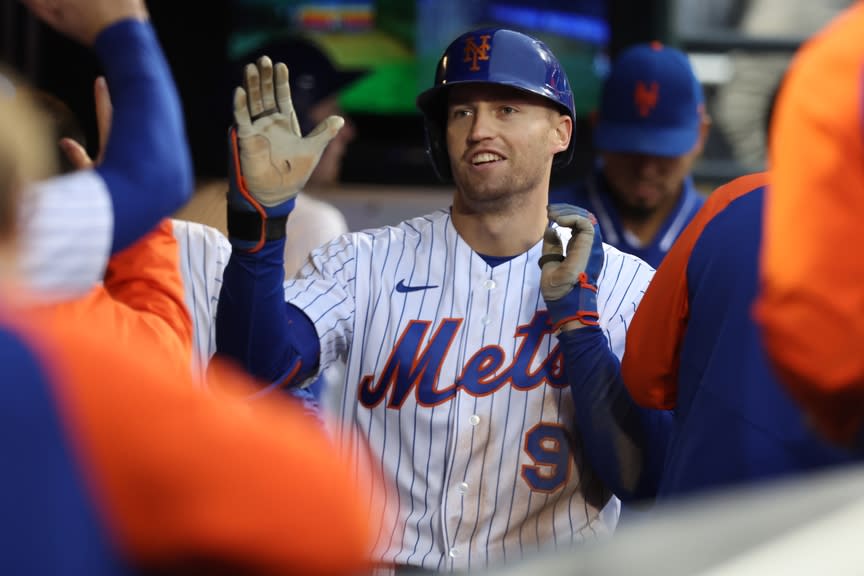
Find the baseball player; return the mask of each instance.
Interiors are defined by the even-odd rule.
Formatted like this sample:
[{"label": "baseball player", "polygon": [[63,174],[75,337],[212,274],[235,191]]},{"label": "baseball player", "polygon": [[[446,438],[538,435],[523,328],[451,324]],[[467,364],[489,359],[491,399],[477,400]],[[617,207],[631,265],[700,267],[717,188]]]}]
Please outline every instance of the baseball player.
[{"label": "baseball player", "polygon": [[864,339],[864,311],[861,280],[864,276],[864,258],[844,247],[857,245],[864,207],[861,161],[864,145],[861,128],[862,106],[861,67],[862,47],[859,36],[864,28],[864,3],[856,0],[834,21],[804,45],[793,62],[779,94],[769,145],[770,189],[766,197],[766,224],[761,276],[762,286],[757,309],[769,356],[788,389],[801,404],[808,418],[825,436],[843,444],[861,443],[864,420],[864,367],[861,350]]},{"label": "baseball player", "polygon": [[[86,295],[45,304],[35,303],[45,323],[86,322],[89,329],[115,335],[115,340],[120,343],[130,338],[150,340],[160,346],[162,363],[176,361],[188,365],[192,360],[201,376],[207,364],[199,364],[191,354],[202,339],[193,333],[190,311],[195,309],[187,303],[187,274],[180,273],[189,267],[187,262],[181,262],[180,242],[174,237],[182,232],[175,230],[174,221],[165,218],[156,228],[134,244],[110,258],[102,281],[94,284]],[[65,173],[92,169],[103,161],[113,119],[113,106],[104,77],[98,77],[94,83],[94,98],[100,149],[94,161],[83,146],[77,118],[62,102],[53,103],[53,108],[47,108],[44,101],[37,100],[44,115],[49,117],[56,136],[60,136],[58,154],[66,159],[61,164]],[[205,257],[202,263],[205,268],[209,262]],[[221,279],[221,266],[218,270]]]},{"label": "baseball player", "polygon": [[[66,319],[76,316],[107,325],[108,331],[123,333],[149,333],[168,350],[189,356],[188,352],[191,346],[193,371],[202,387],[209,362],[215,352],[215,316],[223,270],[229,258],[231,247],[226,237],[215,228],[178,219],[165,219],[143,239],[109,260],[104,281],[97,284],[83,297],[65,300],[52,308]],[[92,169],[103,161],[113,121],[113,107],[107,85],[101,76],[94,81],[94,99],[100,148],[96,160],[91,158],[85,148],[75,116],[62,102],[53,109],[42,108],[53,120],[60,139],[60,148],[68,164],[67,171]]]},{"label": "baseball player", "polygon": [[[458,572],[516,560],[532,551],[575,543],[613,531],[617,509],[613,501],[611,518],[602,513],[612,497],[588,464],[574,422],[575,413],[556,330],[573,319],[594,321],[568,293],[592,294],[604,321],[600,326],[609,347],[621,356],[627,325],[653,272],[650,266],[607,245],[592,245],[592,274],[575,290],[588,259],[583,241],[552,288],[559,305],[547,306],[540,288],[544,232],[549,228],[548,193],[552,164],[566,163],[573,153],[573,97],[567,78],[556,57],[542,42],[511,29],[487,28],[463,34],[447,48],[438,65],[434,86],[419,96],[431,158],[439,176],[456,184],[452,207],[388,227],[347,234],[314,251],[299,275],[282,284],[283,223],[319,154],[343,123],[333,116],[302,138],[292,111],[286,68],[265,58],[246,67],[246,83],[235,91],[235,122],[231,142],[234,172],[229,197],[229,237],[234,248],[224,276],[217,317],[217,348],[271,384],[261,393],[299,384],[336,360],[346,361],[345,378],[340,390],[338,439],[348,451],[368,443],[367,463],[395,482],[394,492],[370,491],[399,519],[395,528],[378,532],[376,557],[386,567]],[[569,244],[569,219],[564,226],[552,225]]]},{"label": "baseball player", "polygon": [[21,264],[30,285],[45,295],[64,297],[86,293],[102,276],[109,255],[130,245],[186,201],[192,190],[192,168],[178,96],[156,36],[149,23],[146,8],[142,0],[26,0],[34,14],[62,33],[94,49],[100,60],[112,92],[116,111],[112,137],[107,144],[104,162],[96,168],[40,182],[23,195],[19,223],[28,241],[22,244]]},{"label": "baseball player", "polygon": [[765,173],[743,176],[714,191],[670,250],[645,293],[627,334],[626,353],[620,366],[597,330],[582,329],[564,343],[573,349],[565,350],[579,424],[587,450],[602,477],[622,499],[668,499],[707,490],[767,480],[851,462],[850,455],[830,445],[810,431],[769,367],[751,311],[757,293],[759,252],[762,234],[763,200],[767,179]]},{"label": "baseball player", "polygon": [[690,65],[687,55],[676,49],[654,42],[630,46],[617,57],[605,82],[594,132],[594,144],[598,157],[595,167],[584,181],[554,189],[550,193],[551,200],[585,207],[598,217],[604,240],[623,251],[638,256],[657,269],[675,240],[704,202],[704,197],[695,187],[691,173],[692,166],[701,154],[712,122],[705,110],[702,88]]}]

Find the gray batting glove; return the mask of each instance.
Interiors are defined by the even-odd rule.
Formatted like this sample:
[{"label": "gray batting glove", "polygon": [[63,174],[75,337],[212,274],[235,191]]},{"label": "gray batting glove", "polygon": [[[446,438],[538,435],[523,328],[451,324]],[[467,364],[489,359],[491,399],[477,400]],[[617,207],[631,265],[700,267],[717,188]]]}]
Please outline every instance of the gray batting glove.
[{"label": "gray batting glove", "polygon": [[599,226],[593,214],[579,207],[563,204],[553,204],[548,207],[549,219],[561,226],[570,228],[572,233],[565,253],[561,239],[556,229],[551,227],[546,230],[539,264],[541,268],[541,292],[547,305],[555,330],[568,322],[576,320],[586,325],[597,325],[599,321],[596,299],[598,279],[605,259]]},{"label": "gray batting glove", "polygon": [[331,116],[322,121],[307,137],[302,136],[291,98],[287,65],[277,62],[275,69],[269,57],[263,56],[254,64],[247,64],[244,71],[244,87],[236,88],[234,96],[234,115],[240,168],[246,191],[265,208],[273,208],[294,198],[305,185],[316,167],[325,148],[343,126],[345,120],[338,116]]}]

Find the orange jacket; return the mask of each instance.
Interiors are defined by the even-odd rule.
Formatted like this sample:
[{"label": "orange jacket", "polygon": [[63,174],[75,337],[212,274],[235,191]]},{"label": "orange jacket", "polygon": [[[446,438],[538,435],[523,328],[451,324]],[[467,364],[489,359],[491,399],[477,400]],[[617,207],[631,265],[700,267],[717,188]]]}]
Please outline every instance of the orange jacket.
[{"label": "orange jacket", "polygon": [[122,344],[111,333],[88,329],[76,322],[57,321],[46,326],[26,312],[15,323],[41,359],[50,377],[60,419],[99,514],[122,555],[138,568],[220,571],[228,568],[242,574],[346,574],[368,569],[373,540],[382,519],[371,512],[367,494],[358,489],[365,478],[340,457],[319,422],[305,414],[300,405],[287,397],[275,396],[249,403],[241,399],[259,388],[244,375],[224,367],[210,369],[217,392],[205,393],[193,388],[192,373],[181,363],[158,361],[164,350],[157,342],[131,334]]},{"label": "orange jacket", "polygon": [[[168,564],[179,559],[214,558],[229,566],[245,567],[248,572],[314,574],[347,573],[365,567],[379,523],[370,514],[347,462],[342,461],[318,422],[304,413],[299,405],[280,397],[251,405],[237,397],[195,391],[188,369],[155,363],[146,346],[106,355],[103,342],[97,355],[80,336],[64,332],[57,337],[56,368],[73,387],[62,393],[63,408],[92,477],[93,487],[123,548],[142,564]],[[238,373],[211,371],[208,377],[218,380],[216,387],[243,387],[245,396],[258,389]]]},{"label": "orange jacket", "polygon": [[119,343],[129,343],[142,338],[160,344],[159,361],[164,362],[171,358],[191,367],[192,357],[192,323],[184,301],[184,287],[179,265],[178,245],[172,231],[171,221],[166,219],[149,234],[128,248],[116,254],[110,259],[103,284],[95,287],[86,295],[80,298],[39,308],[45,322],[77,323],[88,331],[101,331],[112,336]]},{"label": "orange jacket", "polygon": [[767,351],[781,378],[821,430],[836,440],[849,440],[864,424],[864,258],[861,254],[861,229],[864,224],[864,91],[861,84],[864,71],[864,3],[858,1],[802,47],[792,63],[780,93],[770,136],[769,180],[762,259],[762,291],[756,308]]}]

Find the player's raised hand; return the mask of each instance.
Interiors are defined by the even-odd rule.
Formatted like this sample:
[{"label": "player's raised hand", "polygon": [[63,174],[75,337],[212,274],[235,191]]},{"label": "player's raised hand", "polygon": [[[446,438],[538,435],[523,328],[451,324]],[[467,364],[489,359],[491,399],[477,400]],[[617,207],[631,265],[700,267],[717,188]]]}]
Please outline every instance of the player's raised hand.
[{"label": "player's raised hand", "polygon": [[24,4],[39,18],[57,31],[87,46],[92,45],[99,33],[110,25],[125,19],[147,20],[148,14],[144,0],[19,0]]},{"label": "player's raised hand", "polygon": [[548,228],[544,235],[543,249],[539,264],[541,268],[541,291],[556,329],[571,321],[577,321],[584,325],[597,325],[599,320],[596,301],[598,278],[604,263],[604,254],[601,235],[597,221],[593,214],[579,207],[566,204],[553,204],[548,207],[549,220],[561,226],[571,228],[572,234],[565,253],[559,234],[555,228]]},{"label": "player's raised hand", "polygon": [[84,147],[76,141],[70,138],[61,139],[59,145],[72,164],[77,169],[88,169],[100,164],[103,157],[105,148],[110,132],[113,110],[109,91],[104,77],[100,76],[94,82],[94,96],[99,142],[99,151],[95,160],[91,158]]},{"label": "player's raised hand", "polygon": [[340,116],[330,116],[322,122],[307,136],[303,136],[292,104],[288,77],[289,71],[283,62],[274,66],[269,57],[263,55],[255,64],[247,64],[244,71],[244,85],[235,89],[234,100],[234,112],[235,126],[232,132],[232,169],[239,169],[241,176],[238,180],[240,195],[228,195],[235,208],[255,208],[257,202],[269,216],[277,216],[290,211],[294,204],[286,205],[305,185],[318,163],[325,148],[345,123]]}]

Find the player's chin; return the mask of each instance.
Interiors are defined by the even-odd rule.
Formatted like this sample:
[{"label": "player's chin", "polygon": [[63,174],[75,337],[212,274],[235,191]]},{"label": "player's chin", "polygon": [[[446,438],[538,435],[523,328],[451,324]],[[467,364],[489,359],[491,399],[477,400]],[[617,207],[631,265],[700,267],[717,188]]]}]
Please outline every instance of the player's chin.
[{"label": "player's chin", "polygon": [[656,200],[640,198],[631,198],[621,202],[619,208],[621,213],[627,217],[640,219],[649,217],[655,212],[659,204]]},{"label": "player's chin", "polygon": [[467,204],[478,210],[485,211],[500,205],[505,205],[507,199],[512,195],[509,187],[502,185],[497,185],[487,182],[483,182],[460,187],[462,195]]},{"label": "player's chin", "polygon": [[454,178],[458,183],[460,181],[473,188],[480,189],[486,188],[489,189],[499,187],[504,179],[503,173],[497,170],[482,169],[478,169],[470,165],[461,165],[458,170],[454,171]]}]

